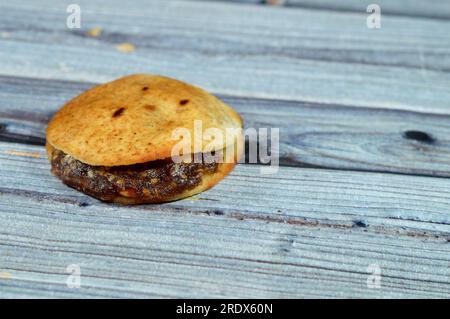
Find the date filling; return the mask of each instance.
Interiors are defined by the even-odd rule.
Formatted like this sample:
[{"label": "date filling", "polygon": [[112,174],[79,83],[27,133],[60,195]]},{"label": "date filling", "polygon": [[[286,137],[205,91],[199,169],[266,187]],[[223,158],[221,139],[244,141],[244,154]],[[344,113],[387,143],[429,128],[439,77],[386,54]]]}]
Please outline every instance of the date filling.
[{"label": "date filling", "polygon": [[176,195],[192,189],[201,184],[204,175],[214,174],[218,168],[218,163],[175,163],[170,159],[158,160],[140,164],[108,167],[104,166],[93,166],[86,164],[59,150],[54,149],[51,157],[52,173],[59,177],[65,184],[94,197],[108,202],[139,203],[159,202],[172,198]]}]

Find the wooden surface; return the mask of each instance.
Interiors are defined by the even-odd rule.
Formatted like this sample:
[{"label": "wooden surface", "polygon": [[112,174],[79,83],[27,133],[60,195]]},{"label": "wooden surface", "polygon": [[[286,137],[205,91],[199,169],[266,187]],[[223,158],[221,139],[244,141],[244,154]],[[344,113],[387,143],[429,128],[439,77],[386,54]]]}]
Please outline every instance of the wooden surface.
[{"label": "wooden surface", "polygon": [[[387,2],[381,30],[367,30],[365,8],[359,12],[359,1],[287,1],[285,7],[213,1],[137,1],[130,6],[114,0],[106,6],[97,1],[81,1],[82,29],[68,30],[65,25],[67,1],[28,1],[1,3],[0,36],[0,217],[0,297],[288,297],[362,297],[450,298],[450,69],[450,25],[446,1],[432,2],[423,11],[420,1],[409,1],[403,13],[396,11],[399,1]],[[134,72],[161,73],[200,85],[219,95],[242,114],[246,127],[280,127],[280,168],[276,175],[261,175],[259,164],[240,164],[231,175],[211,190],[192,198],[167,204],[130,207],[105,204],[66,187],[50,174],[44,148],[46,122],[64,102],[95,84]],[[66,266],[73,264],[81,266],[81,289],[66,287]],[[381,268],[381,288],[368,288],[369,264]],[[137,49],[129,53],[119,52],[114,45],[131,42]],[[101,26],[103,33],[97,37],[85,36],[88,29]]]},{"label": "wooden surface", "polygon": [[[83,10],[83,30],[68,30],[65,24],[66,3],[60,0],[46,5],[36,1],[3,3],[0,8],[9,14],[1,16],[0,28],[11,33],[2,43],[0,54],[0,68],[4,75],[97,82],[107,81],[125,74],[145,71],[169,75],[204,87],[216,93],[249,97],[257,97],[381,108],[390,108],[450,114],[450,44],[448,40],[449,21],[422,19],[410,19],[386,16],[381,29],[374,30],[366,28],[366,15],[342,12],[266,7],[221,3],[178,1],[153,1],[150,6],[146,0],[135,1],[134,6],[124,6],[123,1],[113,0],[106,6],[96,1],[78,1]],[[117,51],[114,46],[123,42],[137,45],[132,55]],[[86,30],[98,26],[104,29],[102,36],[95,38],[85,36]]]},{"label": "wooden surface", "polygon": [[373,2],[362,0],[347,0],[343,1],[327,0],[196,0],[199,1],[210,1],[233,2],[244,4],[274,5],[278,5],[291,8],[310,9],[317,10],[361,13],[365,12],[368,5],[373,3],[379,5],[382,9],[382,14],[417,18],[416,17],[432,19],[446,19],[450,18],[450,5],[448,0],[435,0],[431,1],[415,0],[378,0]]}]

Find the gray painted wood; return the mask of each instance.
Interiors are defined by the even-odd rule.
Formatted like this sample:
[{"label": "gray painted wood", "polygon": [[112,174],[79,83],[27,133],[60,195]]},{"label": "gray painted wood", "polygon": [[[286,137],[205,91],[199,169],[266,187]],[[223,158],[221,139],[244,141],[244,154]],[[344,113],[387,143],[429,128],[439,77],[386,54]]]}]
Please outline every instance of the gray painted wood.
[{"label": "gray painted wood", "polygon": [[284,0],[284,5],[291,7],[299,8],[320,9],[320,10],[335,11],[366,12],[367,6],[371,3],[375,3],[380,6],[382,14],[394,15],[417,18],[417,17],[424,18],[449,20],[450,16],[450,4],[448,0],[435,0],[431,1],[415,0],[380,0],[372,2],[363,0],[349,0],[343,1],[321,0]]},{"label": "gray painted wood", "polygon": [[[49,173],[49,167],[42,147],[0,142],[0,271],[10,279],[0,279],[2,297],[30,296],[53,297],[344,297],[450,297],[450,250],[449,179],[291,168],[282,167],[276,176],[260,176],[258,165],[239,165],[231,175],[214,188],[193,198],[167,204],[126,207],[101,203],[63,185]],[[66,288],[66,267],[71,264],[81,265],[81,289]],[[381,289],[367,288],[368,264],[378,264],[382,270]]]},{"label": "gray painted wood", "polygon": [[[280,128],[280,164],[292,166],[309,166],[339,169],[362,170],[450,177],[450,122],[448,116],[389,110],[377,110],[337,105],[311,104],[312,103],[221,96],[224,100],[235,108],[243,116],[246,128]],[[0,78],[0,139],[44,145],[45,140],[45,129],[48,121],[56,110],[70,99],[93,85],[89,83],[50,80],[44,81],[36,79],[5,77]]]},{"label": "gray painted wood", "polygon": [[[364,0],[347,0],[343,1],[327,0],[240,0],[195,0],[198,1],[212,1],[231,2],[239,4],[276,4],[292,8],[321,10],[333,12],[339,11],[365,13],[368,5],[372,3],[378,4],[381,8],[383,15],[393,15],[417,18],[442,19],[450,19],[450,4],[448,0],[435,0],[431,1],[417,0],[380,0],[371,2]],[[194,0],[185,0],[189,2]]]},{"label": "gray painted wood", "polygon": [[[204,212],[208,211],[212,213],[216,210],[238,216],[240,212],[256,217],[271,217],[280,222],[289,222],[291,218],[297,222],[327,224],[351,228],[362,220],[367,229],[378,231],[392,231],[399,234],[425,235],[429,237],[437,236],[445,239],[450,229],[450,203],[447,199],[450,195],[450,179],[370,173],[280,167],[276,174],[261,174],[260,165],[240,165],[232,177],[222,182],[214,188],[214,192],[203,193],[200,201],[180,201],[165,205],[163,207],[176,207],[175,210],[191,209],[199,209]],[[49,167],[44,147],[0,142],[0,161],[2,165],[0,177],[3,192],[39,194],[43,197],[47,196],[68,197],[82,206],[83,203],[92,204],[96,201],[63,185],[49,173]],[[237,198],[242,205],[236,208]]]},{"label": "gray painted wood", "polygon": [[[331,103],[367,107],[400,109],[449,114],[450,110],[450,43],[448,39],[450,22],[443,20],[411,19],[399,17],[384,17],[382,29],[372,30],[367,28],[365,14],[311,10],[275,9],[263,6],[242,6],[224,3],[173,1],[137,1],[136,5],[124,6],[122,1],[109,1],[107,7],[92,1],[80,1],[83,12],[83,30],[70,30],[65,27],[65,9],[68,2],[49,2],[28,1],[1,4],[1,10],[9,13],[1,18],[0,28],[6,32],[1,40],[0,67],[2,74],[44,78],[80,80],[94,82],[104,82],[128,73],[141,72],[159,73],[185,80],[219,93],[242,96],[297,100],[320,103]],[[126,42],[136,45],[137,51],[126,54],[114,49],[115,44]],[[103,27],[104,33],[98,38],[85,37],[85,31],[95,26]]]},{"label": "gray painted wood", "polygon": [[[443,176],[448,176],[448,129],[450,69],[449,22],[436,16],[431,19],[383,16],[382,30],[367,30],[364,14],[300,8],[275,8],[225,3],[138,0],[133,6],[112,0],[107,5],[96,1],[77,1],[82,7],[82,30],[68,30],[65,26],[67,1],[28,1],[1,3],[0,45],[0,138],[9,141],[0,143],[0,297],[398,297],[450,297],[450,179],[442,178],[305,168],[281,167],[276,175],[260,175],[261,165],[239,165],[226,179],[211,190],[188,199],[167,204],[127,207],[102,203],[63,185],[51,175],[43,147],[10,142],[42,144],[45,123],[63,102],[92,85],[134,72],[161,73],[197,84],[219,94],[243,114],[248,126],[277,126],[282,129],[282,164]],[[68,289],[66,267],[71,264],[81,265],[81,289]],[[368,265],[381,266],[381,289],[367,288]],[[133,43],[137,50],[127,54],[113,48],[120,43]],[[86,30],[98,26],[104,30],[99,37],[86,37]],[[407,130],[419,131],[404,138]]]}]

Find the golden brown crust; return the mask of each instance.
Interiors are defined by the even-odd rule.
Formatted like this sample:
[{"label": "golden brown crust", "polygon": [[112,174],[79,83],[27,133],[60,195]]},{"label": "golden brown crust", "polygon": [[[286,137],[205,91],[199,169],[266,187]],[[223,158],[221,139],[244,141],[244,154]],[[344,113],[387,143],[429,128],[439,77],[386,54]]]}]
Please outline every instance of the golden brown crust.
[{"label": "golden brown crust", "polygon": [[[192,136],[194,131],[194,120],[202,120],[203,131],[210,127],[215,127],[223,131],[225,137],[225,128],[242,128],[242,118],[230,107],[212,95],[201,89],[176,80],[160,76],[145,74],[132,75],[92,88],[67,103],[52,119],[47,129],[47,142],[56,148],[87,164],[109,166],[131,165],[170,157],[173,146],[180,141],[172,139],[172,133],[175,128],[183,127],[189,130]],[[235,141],[227,141],[225,145],[218,145],[216,149],[223,149]]]}]

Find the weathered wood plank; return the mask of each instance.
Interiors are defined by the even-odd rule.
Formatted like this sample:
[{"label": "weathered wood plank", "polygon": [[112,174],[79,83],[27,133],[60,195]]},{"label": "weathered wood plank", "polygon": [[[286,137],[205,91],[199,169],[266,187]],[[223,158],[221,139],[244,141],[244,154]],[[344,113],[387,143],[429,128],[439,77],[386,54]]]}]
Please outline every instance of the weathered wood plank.
[{"label": "weathered wood plank", "polygon": [[[265,128],[280,128],[280,164],[292,166],[308,166],[339,169],[361,170],[450,177],[450,123],[447,116],[390,110],[379,110],[355,108],[342,105],[318,105],[309,103],[220,96],[228,103],[237,109],[243,116],[246,127]],[[88,83],[8,77],[0,77],[0,140],[15,141],[44,145],[45,139],[45,128],[53,113],[65,102],[93,85]]]},{"label": "weathered wood plank", "polygon": [[[435,0],[431,1],[415,0],[380,0],[375,2],[381,7],[382,14],[394,15],[417,18],[443,19],[448,20],[450,17],[450,3],[446,0]],[[321,0],[283,0],[283,5],[291,7],[313,9],[355,12],[365,12],[369,2],[362,0],[349,0],[343,1]]]},{"label": "weathered wood plank", "polygon": [[[382,14],[419,18],[440,19],[450,19],[450,3],[446,0],[435,0],[431,1],[415,0],[380,0],[375,3],[381,6]],[[363,0],[347,0],[343,1],[325,0],[195,0],[198,1],[212,1],[231,2],[243,4],[274,4],[292,8],[310,9],[332,11],[339,11],[365,13],[367,7],[370,2]],[[194,1],[192,0],[184,0],[187,1]]]},{"label": "weathered wood plank", "polygon": [[[276,174],[261,175],[259,165],[239,165],[235,172],[227,179],[215,187],[213,191],[202,194],[199,200],[181,201],[159,206],[147,206],[149,210],[165,208],[170,211],[187,211],[200,213],[219,214],[236,218],[246,218],[263,220],[269,222],[292,223],[343,228],[363,227],[366,231],[383,232],[392,232],[401,236],[414,236],[446,239],[450,234],[450,204],[447,200],[450,194],[450,179],[445,179],[397,175],[280,167]],[[43,147],[9,143],[0,143],[0,183],[2,193],[21,194],[59,199],[66,198],[81,206],[97,204],[97,201],[65,186],[49,173],[49,165]],[[240,204],[236,209],[237,199]]]},{"label": "weathered wood plank", "polygon": [[[8,36],[1,39],[0,68],[1,74],[103,82],[128,73],[143,72],[161,73],[194,83],[216,92],[226,94],[372,107],[394,108],[450,114],[450,44],[448,37],[450,22],[441,20],[411,19],[385,16],[381,30],[371,30],[366,27],[365,15],[307,10],[273,9],[261,6],[241,6],[223,3],[172,1],[137,2],[136,6],[124,6],[118,1],[110,1],[106,7],[94,1],[79,3],[83,9],[83,30],[70,30],[65,27],[65,7],[70,2],[27,2],[1,3],[1,10],[9,13],[1,18],[0,27]],[[124,41],[136,44],[137,50],[129,54],[116,51],[113,46]],[[97,38],[85,37],[85,31],[94,26],[101,26],[105,32]],[[267,29],[267,21],[271,21],[271,27]]]},{"label": "weathered wood plank", "polygon": [[[361,230],[325,229],[249,220],[241,221],[220,216],[193,215],[182,212],[174,213],[134,208],[121,208],[96,205],[81,209],[77,205],[45,199],[28,198],[20,195],[1,195],[0,209],[3,221],[0,227],[1,270],[10,274],[11,280],[0,279],[1,297],[27,296],[54,297],[229,297],[233,298],[264,297],[405,297],[449,297],[448,245],[430,240],[424,241],[408,238],[375,234],[369,236]],[[81,289],[68,289],[65,284],[67,279],[66,266],[77,263],[81,268]],[[378,264],[382,270],[381,289],[369,289],[366,284],[368,277],[367,268],[369,264]],[[18,204],[12,207],[6,204],[11,200]]]},{"label": "weathered wood plank", "polygon": [[[194,198],[168,204],[127,207],[100,203],[64,186],[50,175],[42,147],[0,143],[0,267],[3,277],[0,281],[0,296],[5,297],[25,296],[56,297],[273,297],[450,297],[449,193],[448,180],[444,179],[303,169],[281,168],[279,174],[271,178],[258,175],[258,166],[241,165],[230,176],[213,189]],[[81,289],[66,288],[66,266],[77,263],[81,268]],[[381,269],[381,289],[367,288],[368,264],[378,264]]]}]

